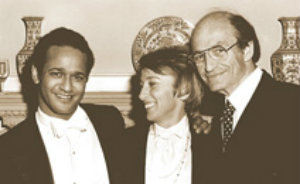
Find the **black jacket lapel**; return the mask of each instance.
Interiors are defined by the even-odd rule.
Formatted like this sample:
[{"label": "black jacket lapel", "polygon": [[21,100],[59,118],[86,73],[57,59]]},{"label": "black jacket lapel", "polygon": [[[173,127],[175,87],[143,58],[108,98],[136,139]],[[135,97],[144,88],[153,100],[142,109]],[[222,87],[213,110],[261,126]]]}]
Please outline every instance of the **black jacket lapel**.
[{"label": "black jacket lapel", "polygon": [[269,108],[269,104],[266,103],[269,94],[270,96],[269,90],[272,89],[273,81],[273,79],[265,72],[264,72],[260,81],[253,95],[240,118],[232,136],[228,144],[228,150],[232,147],[237,147],[241,146],[239,142],[241,141],[243,142],[244,138],[247,139],[251,137],[256,137],[259,135],[253,136],[255,135],[254,133],[256,129],[260,129],[262,124],[261,123],[266,112]]},{"label": "black jacket lapel", "polygon": [[100,143],[102,147],[102,149],[105,159],[109,177],[110,181],[112,184],[116,183],[120,183],[120,175],[119,171],[120,167],[120,163],[117,162],[121,154],[118,147],[121,139],[122,139],[124,132],[123,133],[125,124],[121,114],[117,109],[111,106],[105,106],[86,104],[81,104],[87,114],[95,129]]},{"label": "black jacket lapel", "polygon": [[12,133],[20,141],[17,146],[14,147],[15,150],[12,150],[12,154],[9,158],[13,166],[19,174],[21,181],[16,183],[23,183],[38,184],[42,183],[45,184],[49,184],[53,183],[53,180],[50,165],[46,151],[40,134],[34,117],[32,117],[23,122],[18,129]]}]

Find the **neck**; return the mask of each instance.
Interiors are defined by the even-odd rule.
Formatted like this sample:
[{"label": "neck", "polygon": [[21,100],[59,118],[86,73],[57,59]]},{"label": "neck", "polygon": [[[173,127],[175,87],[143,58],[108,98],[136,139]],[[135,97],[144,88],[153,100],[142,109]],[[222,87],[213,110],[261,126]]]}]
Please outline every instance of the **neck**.
[{"label": "neck", "polygon": [[187,113],[183,112],[181,113],[180,113],[175,117],[171,119],[163,121],[158,122],[154,122],[157,124],[162,127],[167,129],[168,128],[169,128],[178,124],[186,114]]},{"label": "neck", "polygon": [[230,87],[226,89],[225,89],[222,91],[219,92],[223,94],[227,97],[230,96],[237,87],[248,78],[251,73],[256,69],[256,65],[254,65],[252,61],[248,61],[252,63],[250,64],[249,62],[249,65],[244,72],[244,75]]}]

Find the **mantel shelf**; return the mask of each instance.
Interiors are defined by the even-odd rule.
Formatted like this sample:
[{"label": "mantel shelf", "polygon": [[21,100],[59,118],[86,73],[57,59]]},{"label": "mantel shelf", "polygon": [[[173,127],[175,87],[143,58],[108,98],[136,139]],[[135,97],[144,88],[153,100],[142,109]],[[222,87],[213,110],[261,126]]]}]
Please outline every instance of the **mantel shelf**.
[{"label": "mantel shelf", "polygon": [[[4,93],[0,93],[0,115],[3,121],[3,124],[9,127],[13,127],[26,118],[27,108],[21,93],[17,92],[6,92]],[[125,120],[127,126],[131,126],[134,122],[128,118],[128,114],[131,109],[131,97],[130,93],[126,92],[87,92],[83,98],[82,103],[89,103],[98,104],[113,105],[118,108],[121,112]]]}]

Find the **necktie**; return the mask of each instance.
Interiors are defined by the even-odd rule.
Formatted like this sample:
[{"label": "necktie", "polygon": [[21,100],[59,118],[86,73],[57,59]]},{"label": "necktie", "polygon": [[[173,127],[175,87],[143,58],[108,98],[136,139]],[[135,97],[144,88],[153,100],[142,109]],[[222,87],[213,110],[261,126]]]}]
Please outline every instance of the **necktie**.
[{"label": "necktie", "polygon": [[60,138],[66,135],[67,135],[71,132],[81,132],[81,133],[86,131],[87,126],[87,122],[85,121],[76,121],[68,122],[64,120],[55,120],[57,121],[52,121],[50,125],[51,125],[51,129],[53,134],[56,138]]},{"label": "necktie", "polygon": [[225,104],[225,109],[224,107],[223,115],[220,119],[220,121],[223,127],[223,140],[222,151],[224,152],[226,151],[226,147],[230,138],[232,134],[233,115],[235,109],[231,103],[227,100]]}]

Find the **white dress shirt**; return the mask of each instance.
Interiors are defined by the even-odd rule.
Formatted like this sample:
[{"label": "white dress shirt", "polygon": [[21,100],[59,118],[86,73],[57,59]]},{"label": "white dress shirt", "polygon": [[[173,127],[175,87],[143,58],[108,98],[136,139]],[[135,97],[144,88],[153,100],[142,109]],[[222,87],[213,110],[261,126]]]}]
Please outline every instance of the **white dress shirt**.
[{"label": "white dress shirt", "polygon": [[236,127],[239,120],[246,107],[254,93],[261,79],[262,75],[262,70],[257,67],[230,95],[227,99],[228,99],[235,109],[235,111],[233,115],[233,126],[232,130],[234,131],[235,127]]},{"label": "white dress shirt", "polygon": [[48,156],[54,181],[55,184],[109,184],[109,181],[107,169],[103,151],[96,132],[85,111],[79,106],[69,120],[65,120],[52,117],[46,114],[39,108],[36,115],[37,124],[43,140]]},{"label": "white dress shirt", "polygon": [[187,184],[191,183],[191,175],[192,169],[191,156],[191,137],[188,120],[186,116],[184,116],[179,123],[167,129],[160,126],[154,123],[150,127],[148,135],[146,153],[146,163],[145,178],[146,184]]}]

